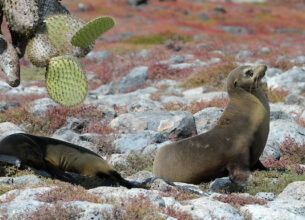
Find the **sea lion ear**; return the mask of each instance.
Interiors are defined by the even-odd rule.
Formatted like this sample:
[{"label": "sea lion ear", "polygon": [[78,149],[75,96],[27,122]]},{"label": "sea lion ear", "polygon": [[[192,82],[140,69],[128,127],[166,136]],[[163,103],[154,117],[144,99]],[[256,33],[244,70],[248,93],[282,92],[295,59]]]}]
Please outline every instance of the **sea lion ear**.
[{"label": "sea lion ear", "polygon": [[234,88],[236,88],[238,84],[237,85],[237,81],[234,81]]}]

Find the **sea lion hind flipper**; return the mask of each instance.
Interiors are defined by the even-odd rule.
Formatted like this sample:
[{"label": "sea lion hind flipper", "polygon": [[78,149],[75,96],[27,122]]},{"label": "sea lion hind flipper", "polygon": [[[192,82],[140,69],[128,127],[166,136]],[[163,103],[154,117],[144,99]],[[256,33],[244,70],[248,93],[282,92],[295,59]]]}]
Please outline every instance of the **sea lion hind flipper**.
[{"label": "sea lion hind flipper", "polygon": [[53,177],[63,181],[78,185],[79,184],[77,180],[70,175],[59,169],[53,165],[53,164],[46,160],[45,162],[46,166],[46,171],[50,173]]},{"label": "sea lion hind flipper", "polygon": [[137,186],[130,182],[124,179],[119,173],[114,170],[111,171],[110,170],[108,174],[102,172],[98,172],[97,175],[100,178],[108,178],[113,180],[120,184],[120,185],[125,187],[129,189],[134,188],[138,187]]}]

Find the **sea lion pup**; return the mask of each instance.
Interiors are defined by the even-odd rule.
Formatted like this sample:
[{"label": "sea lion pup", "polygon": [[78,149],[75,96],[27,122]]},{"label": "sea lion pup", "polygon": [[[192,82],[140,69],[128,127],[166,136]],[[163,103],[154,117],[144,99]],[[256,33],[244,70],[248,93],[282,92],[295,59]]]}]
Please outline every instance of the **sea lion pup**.
[{"label": "sea lion pup", "polygon": [[95,153],[85,148],[59,140],[47,137],[37,136],[21,133],[13,134],[6,137],[0,142],[0,154],[3,154],[19,158],[22,164],[28,165],[37,169],[44,170],[48,172],[54,177],[65,181],[74,182],[69,175],[67,175],[64,171],[72,172],[92,177],[96,177],[109,179],[119,183],[119,184],[128,188],[136,187],[134,184],[122,178],[120,174],[110,165],[105,160]]},{"label": "sea lion pup", "polygon": [[229,103],[214,128],[205,133],[195,136],[170,144],[159,149],[154,160],[153,170],[155,175],[171,181],[183,182],[197,184],[201,182],[206,182],[221,177],[229,175],[232,182],[240,186],[246,186],[251,170],[258,168],[264,168],[260,162],[259,157],[263,151],[265,146],[269,131],[270,110],[268,100],[260,85],[260,81],[264,77],[267,67],[264,65],[260,65],[255,68],[250,66],[241,66],[233,70],[229,75],[227,81],[227,89],[229,96]]}]

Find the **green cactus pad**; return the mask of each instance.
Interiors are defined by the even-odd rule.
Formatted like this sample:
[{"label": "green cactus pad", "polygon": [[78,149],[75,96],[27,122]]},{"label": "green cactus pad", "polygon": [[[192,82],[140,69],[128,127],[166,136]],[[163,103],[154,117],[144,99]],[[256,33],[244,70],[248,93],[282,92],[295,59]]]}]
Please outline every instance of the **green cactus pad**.
[{"label": "green cactus pad", "polygon": [[95,41],[99,36],[113,27],[115,23],[113,19],[110,17],[99,17],[89,22],[76,32],[71,41],[72,45],[82,48],[86,48],[93,44]]},{"label": "green cactus pad", "polygon": [[26,51],[27,56],[33,65],[40,67],[47,67],[50,59],[53,57],[57,56],[60,54],[58,52],[47,35],[39,33],[35,35],[35,37],[30,40],[27,46]]},{"label": "green cactus pad", "polygon": [[46,87],[49,94],[52,99],[61,105],[67,107],[72,107],[82,103],[86,97],[87,91],[87,81],[84,72],[83,68],[80,62],[76,57],[70,56],[59,56],[51,59],[48,66],[48,70],[46,74]]},{"label": "green cactus pad", "polygon": [[52,42],[55,47],[56,47],[60,54],[67,54],[71,55],[72,54],[74,55],[73,51],[78,49],[80,49],[75,47],[71,44],[71,40],[75,33],[83,27],[85,23],[79,19],[71,17],[70,15],[62,14],[58,15],[54,15],[49,17],[45,20],[45,30],[44,30],[46,34]]}]

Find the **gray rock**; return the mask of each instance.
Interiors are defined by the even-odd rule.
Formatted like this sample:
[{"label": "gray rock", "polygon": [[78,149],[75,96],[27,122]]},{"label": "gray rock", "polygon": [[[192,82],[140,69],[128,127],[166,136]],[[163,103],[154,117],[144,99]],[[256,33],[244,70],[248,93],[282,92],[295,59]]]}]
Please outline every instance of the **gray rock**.
[{"label": "gray rock", "polygon": [[3,185],[8,185],[23,186],[29,186],[38,185],[43,183],[43,181],[36,176],[32,174],[30,175],[28,175],[16,177],[0,177],[0,184]]},{"label": "gray rock", "polygon": [[253,53],[251,51],[247,50],[241,50],[235,57],[236,60],[243,60],[253,56]]},{"label": "gray rock", "polygon": [[238,220],[242,220],[244,219],[241,215],[236,209],[229,205],[225,203],[223,203],[208,197],[201,197],[201,198],[185,201],[185,205],[182,208],[183,211],[187,211],[191,214],[193,218],[198,219],[222,219],[227,220],[231,219]]},{"label": "gray rock", "polygon": [[200,134],[204,133],[210,130],[215,126],[217,122],[224,110],[220,108],[214,107],[208,107],[210,108],[206,108],[194,114],[194,116],[196,127],[197,133]]},{"label": "gray rock", "polygon": [[169,86],[164,92],[164,94],[169,95],[179,96],[183,96],[183,94],[181,90],[181,89],[174,88],[173,86]]},{"label": "gray rock", "polygon": [[284,198],[286,199],[277,198],[277,199],[267,204],[270,207],[274,207],[281,210],[285,210],[286,211],[294,214],[299,217],[300,215],[304,220],[305,216],[305,201],[303,200],[299,200]]},{"label": "gray rock", "polygon": [[128,112],[159,112],[166,111],[165,109],[159,102],[150,100],[151,99],[142,99],[137,102],[127,105],[126,108]]},{"label": "gray rock", "polygon": [[288,95],[285,99],[285,104],[290,104],[288,105],[294,104],[299,105],[305,107],[305,97],[294,93],[292,93]]},{"label": "gray rock", "polygon": [[42,99],[38,99],[29,103],[30,107],[29,112],[33,114],[33,116],[43,116],[45,115],[47,110],[51,109],[59,105],[52,100],[53,99],[47,98],[40,98]]},{"label": "gray rock", "polygon": [[129,154],[111,154],[110,158],[107,160],[109,164],[113,165],[114,166],[120,166],[127,167],[128,165],[128,163],[127,158]]},{"label": "gray rock", "polygon": [[20,103],[16,102],[7,102],[1,101],[0,104],[0,113],[5,113],[8,108],[12,108],[19,107],[20,105]]},{"label": "gray rock", "polygon": [[158,143],[151,144],[145,147],[145,148],[142,152],[143,155],[149,155],[155,152],[160,148],[167,145],[172,143],[172,141],[168,140],[166,141],[158,144]]},{"label": "gray rock", "polygon": [[280,120],[271,121],[270,124],[270,128],[269,135],[267,141],[266,146],[262,155],[261,158],[266,158],[270,157],[275,158],[279,158],[280,156],[280,152],[279,148],[280,144],[284,141],[286,137],[289,137],[295,140],[296,142],[301,144],[305,142],[305,128],[302,127],[296,123],[289,120],[285,120],[279,119]]},{"label": "gray rock", "polygon": [[116,93],[123,93],[128,91],[129,90],[141,87],[146,81],[148,77],[148,67],[144,66],[140,66],[131,70],[131,71],[127,76],[112,82],[111,85]]},{"label": "gray rock", "polygon": [[209,187],[209,191],[212,192],[218,192],[223,189],[230,187],[232,185],[232,181],[228,178],[230,177],[224,177],[222,178],[218,178],[214,180],[214,181],[210,183]]},{"label": "gray rock", "polygon": [[19,87],[15,87],[9,90],[6,94],[11,95],[21,95],[19,96],[26,95],[34,94],[36,95],[40,94],[41,95],[47,94],[47,91],[45,87],[32,86],[26,87],[22,85],[17,86]]},{"label": "gray rock", "polygon": [[301,31],[297,29],[288,29],[282,28],[278,28],[274,30],[274,33],[277,34],[302,34],[302,31]]},{"label": "gray rock", "polygon": [[209,17],[206,13],[202,12],[202,14],[201,12],[199,16],[201,21],[205,21],[209,20]]},{"label": "gray rock", "polygon": [[293,122],[294,122],[294,119],[287,113],[277,104],[270,103],[270,121],[283,120],[287,120]]},{"label": "gray rock", "polygon": [[271,53],[271,49],[268,47],[264,47],[260,49],[260,53],[264,54],[268,54]]},{"label": "gray rock", "polygon": [[[22,129],[16,125],[10,122],[4,122],[0,123],[0,133],[1,135],[7,132],[11,132],[15,131],[18,133],[20,133],[21,130],[22,132]],[[16,131],[20,131],[18,132]]]},{"label": "gray rock", "polygon": [[304,110],[304,107],[299,105],[293,104],[276,103],[277,106],[284,112],[293,118],[297,118],[301,115]]},{"label": "gray rock", "polygon": [[268,68],[265,75],[265,78],[269,78],[281,75],[282,73],[283,75],[283,71],[281,69],[275,68]]},{"label": "gray rock", "polygon": [[88,11],[89,7],[87,4],[79,3],[77,7],[77,11],[80,12],[84,12]]},{"label": "gray rock", "polygon": [[134,134],[128,134],[122,135],[122,137],[114,141],[114,146],[116,150],[122,153],[141,152],[142,152],[145,147],[153,143],[159,143],[163,142],[167,139],[166,136],[154,131],[142,131],[142,132]]},{"label": "gray rock", "polygon": [[305,120],[305,111],[301,114],[300,119],[302,119],[304,122]]},{"label": "gray rock", "polygon": [[299,65],[301,64],[305,64],[305,56],[299,56],[295,59],[295,63]]},{"label": "gray rock", "polygon": [[190,63],[176,63],[178,64],[173,64],[169,65],[169,69],[180,70],[190,68],[194,66],[194,64]]},{"label": "gray rock", "polygon": [[71,129],[63,128],[59,128],[61,129],[56,130],[54,134],[52,135],[52,139],[53,138],[65,141],[72,143],[74,143],[78,141],[79,139],[79,134],[70,130]]},{"label": "gray rock", "polygon": [[73,202],[69,202],[62,204],[65,206],[69,206],[74,207],[81,210],[78,214],[77,217],[77,219],[82,220],[94,219],[99,220],[113,219],[114,218],[113,213],[114,215],[114,205],[106,204],[100,204],[84,201],[71,201]]},{"label": "gray rock", "polygon": [[7,92],[13,88],[9,86],[6,82],[2,81],[0,81],[0,92],[1,94],[5,94]]},{"label": "gray rock", "polygon": [[287,71],[282,74],[269,78],[267,78],[267,83],[269,88],[274,89],[281,89],[288,90],[292,93],[294,93],[298,94],[305,90],[305,68],[301,67],[296,67],[296,66],[291,69]]},{"label": "gray rock", "polygon": [[77,118],[67,117],[66,120],[67,121],[67,125],[64,127],[72,131],[80,134],[83,130],[85,126],[89,124],[89,120],[82,120]]},{"label": "gray rock", "polygon": [[105,105],[114,107],[115,106],[120,107],[124,107],[131,104],[139,102],[139,100],[145,99],[149,99],[151,94],[154,93],[158,91],[158,89],[151,87],[147,87],[149,88],[135,90],[136,91],[125,94],[105,95],[96,95],[94,99],[90,99],[90,98],[85,101],[85,104],[92,104]]},{"label": "gray rock", "polygon": [[176,104],[182,104],[182,105],[186,104],[185,99],[181,97],[173,96],[166,96],[162,95],[161,97],[160,95],[160,100],[162,104],[171,104],[169,103]]},{"label": "gray rock", "polygon": [[155,131],[166,134],[170,136],[183,137],[187,137],[191,135],[196,132],[194,118],[190,112],[180,112],[176,112],[142,113],[133,113],[123,114],[111,121],[110,126],[114,129],[118,129],[122,133],[136,133],[140,131],[149,130]]},{"label": "gray rock", "polygon": [[113,107],[105,105],[98,105],[97,107],[97,111],[102,111],[103,113],[103,117],[108,118],[113,118],[117,116],[117,113]]},{"label": "gray rock", "polygon": [[99,62],[101,62],[105,60],[106,59],[111,56],[111,53],[110,52],[106,50],[101,50],[103,51],[96,51],[98,52],[92,51],[89,53],[88,54],[86,57],[91,60],[95,60]]},{"label": "gray rock", "polygon": [[166,62],[172,64],[184,63],[184,57],[179,55],[172,55],[171,58]]},{"label": "gray rock", "polygon": [[224,99],[228,98],[228,96],[227,92],[209,92],[203,93],[204,89],[203,87],[200,87],[188,90],[187,90],[183,92],[184,97],[188,104],[194,101],[198,102],[202,101],[207,102],[218,99]]},{"label": "gray rock", "polygon": [[239,26],[220,26],[220,28],[222,31],[234,34],[246,34],[253,33],[253,30],[251,29],[246,28]]},{"label": "gray rock", "polygon": [[110,85],[112,84],[105,84],[100,86],[94,90],[90,90],[88,93],[90,97],[95,97],[99,95],[110,95],[115,93],[115,92],[112,86]]},{"label": "gray rock", "polygon": [[140,171],[135,174],[132,175],[127,177],[126,179],[130,181],[135,181],[141,183],[143,183],[150,179],[154,178],[155,177],[153,173],[148,171],[142,170],[144,171]]},{"label": "gray rock", "polygon": [[201,196],[207,196],[207,193],[205,193],[200,189],[199,185],[189,184],[188,183],[174,182],[174,183],[177,188],[197,194]]},{"label": "gray rock", "polygon": [[243,216],[247,219],[256,220],[268,220],[272,219],[283,220],[288,220],[292,219],[297,220],[302,220],[305,218],[301,216],[280,208],[271,206],[271,207],[266,206],[254,205],[247,205],[242,207],[241,207],[240,211]]},{"label": "gray rock", "polygon": [[263,199],[269,201],[273,201],[276,197],[273,193],[267,192],[260,192],[258,193],[254,196],[260,199]]},{"label": "gray rock", "polygon": [[168,79],[163,79],[161,80],[156,82],[155,86],[157,87],[168,86],[177,86],[179,83],[177,81]]},{"label": "gray rock", "polygon": [[[300,200],[305,201],[305,181],[299,181],[291,183],[283,190],[283,192],[278,195],[278,198],[281,199],[285,200],[288,199]],[[305,209],[304,211],[304,216],[305,214]]]},{"label": "gray rock", "polygon": [[141,51],[136,54],[136,58],[145,58],[149,55],[148,54],[149,51],[145,49],[142,49]]}]

